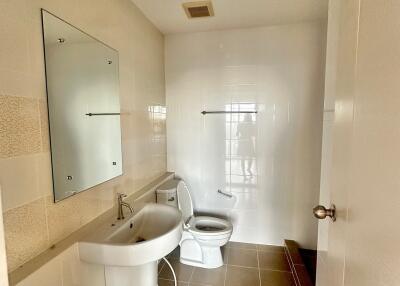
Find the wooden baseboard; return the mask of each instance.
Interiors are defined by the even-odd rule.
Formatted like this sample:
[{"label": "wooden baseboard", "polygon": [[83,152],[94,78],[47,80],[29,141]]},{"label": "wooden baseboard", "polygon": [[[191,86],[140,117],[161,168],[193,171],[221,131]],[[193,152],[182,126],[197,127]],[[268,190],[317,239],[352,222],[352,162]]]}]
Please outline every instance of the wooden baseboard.
[{"label": "wooden baseboard", "polygon": [[309,274],[305,264],[300,254],[299,247],[295,241],[291,240],[285,240],[285,247],[284,247],[287,258],[289,262],[290,267],[293,274],[296,286],[314,286],[313,280],[311,279],[311,275]]}]

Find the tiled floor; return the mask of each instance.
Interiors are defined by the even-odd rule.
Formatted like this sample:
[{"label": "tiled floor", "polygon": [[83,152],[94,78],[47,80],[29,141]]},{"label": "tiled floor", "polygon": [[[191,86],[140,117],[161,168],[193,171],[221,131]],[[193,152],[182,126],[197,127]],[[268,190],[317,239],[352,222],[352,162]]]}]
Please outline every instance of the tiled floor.
[{"label": "tiled floor", "polygon": [[[206,269],[194,267],[179,263],[179,248],[172,253],[167,257],[175,270],[178,280],[178,286],[295,286],[293,279],[284,251],[282,247],[229,242],[224,249],[224,265],[217,269]],[[159,265],[159,286],[174,286],[172,272],[163,261]]]}]

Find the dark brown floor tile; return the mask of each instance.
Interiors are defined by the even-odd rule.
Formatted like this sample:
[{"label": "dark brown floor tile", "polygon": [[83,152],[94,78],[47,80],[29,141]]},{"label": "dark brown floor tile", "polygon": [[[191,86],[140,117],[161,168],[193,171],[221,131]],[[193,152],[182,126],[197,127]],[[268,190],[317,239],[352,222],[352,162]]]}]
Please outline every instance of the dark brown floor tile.
[{"label": "dark brown floor tile", "polygon": [[[173,280],[158,279],[158,286],[173,286],[175,285]],[[182,282],[178,281],[178,286],[188,286],[190,285],[186,282]]]},{"label": "dark brown floor tile", "polygon": [[232,265],[250,267],[258,267],[257,252],[256,250],[252,250],[236,248],[229,248],[228,251],[228,265]]},{"label": "dark brown floor tile", "polygon": [[226,279],[225,286],[258,286],[260,285],[259,274],[259,270],[255,268],[249,268],[233,266],[228,265],[227,268],[227,274]]},{"label": "dark brown floor tile", "polygon": [[212,286],[224,286],[225,277],[226,273],[226,265],[223,266],[218,268],[212,269],[199,268],[195,268],[190,283],[199,283],[206,284]]},{"label": "dark brown floor tile", "polygon": [[230,241],[229,243],[228,241],[227,247],[232,248],[249,249],[255,250],[257,249],[257,245],[256,244],[244,243],[240,242],[236,242]]},{"label": "dark brown floor tile", "polygon": [[265,252],[259,251],[258,253],[259,261],[259,265],[260,269],[277,270],[286,271],[290,271],[290,269],[285,253],[281,253]]},{"label": "dark brown floor tile", "polygon": [[[194,269],[194,267],[182,264],[176,259],[168,259],[171,264],[174,270],[179,281],[185,282],[189,282],[191,276]],[[159,278],[173,280],[173,275],[171,270],[168,265],[165,265],[159,275]]]},{"label": "dark brown floor tile", "polygon": [[259,251],[274,252],[283,253],[284,251],[284,247],[282,246],[267,245],[263,245],[259,244],[258,243],[257,248]]},{"label": "dark brown floor tile", "polygon": [[292,273],[288,272],[278,271],[264,270],[260,270],[261,282],[261,286],[295,286],[295,284],[293,278]]},{"label": "dark brown floor tile", "polygon": [[172,252],[167,255],[167,258],[174,258],[179,259],[180,257],[180,248],[179,246],[175,248]]},{"label": "dark brown floor tile", "polygon": [[158,264],[158,273],[160,273],[165,263],[164,260],[161,260]]}]

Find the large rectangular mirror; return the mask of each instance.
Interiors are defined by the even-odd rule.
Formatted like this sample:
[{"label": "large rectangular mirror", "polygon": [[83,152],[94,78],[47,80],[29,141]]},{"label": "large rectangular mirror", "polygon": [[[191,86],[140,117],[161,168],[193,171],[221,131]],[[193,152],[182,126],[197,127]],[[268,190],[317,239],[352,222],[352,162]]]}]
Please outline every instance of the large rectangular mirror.
[{"label": "large rectangular mirror", "polygon": [[44,40],[48,104],[54,193],[55,202],[111,179],[122,174],[122,164],[118,67],[118,52],[48,12],[42,9],[43,34]]}]

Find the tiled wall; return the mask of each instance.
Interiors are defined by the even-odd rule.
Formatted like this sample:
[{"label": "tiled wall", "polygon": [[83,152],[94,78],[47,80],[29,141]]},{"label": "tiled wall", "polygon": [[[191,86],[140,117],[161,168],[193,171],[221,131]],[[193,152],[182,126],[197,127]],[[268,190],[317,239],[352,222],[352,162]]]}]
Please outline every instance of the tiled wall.
[{"label": "tiled wall", "polygon": [[[104,275],[104,265],[99,265],[87,263],[80,260],[79,255],[79,246],[77,242],[69,246],[54,257],[42,265],[37,265],[38,261],[43,261],[43,257],[39,257],[38,260],[32,262],[26,269],[34,265],[36,270],[29,273],[22,271],[18,273],[14,273],[9,278],[10,285],[26,286],[55,286],[59,285],[66,286],[105,286],[106,283]],[[152,182],[151,186],[146,186],[139,196],[134,199],[130,198],[130,202],[134,210],[138,211],[147,203],[155,203],[156,198],[155,191],[159,185],[168,180],[174,175],[166,174],[159,180]],[[89,226],[92,230],[94,226]],[[50,255],[45,253],[44,256]]]},{"label": "tiled wall", "polygon": [[[113,206],[115,192],[133,193],[166,171],[165,124],[165,109],[159,107],[165,105],[164,89],[163,36],[141,13],[129,0],[1,0],[0,5],[0,92],[0,183],[3,193],[3,206],[6,243],[9,271],[14,269]],[[122,114],[122,144],[124,164],[124,175],[101,185],[56,204],[53,202],[45,82],[40,8],[44,8],[118,50],[120,58],[120,93]]]},{"label": "tiled wall", "polygon": [[[2,210],[2,206],[0,203],[0,285],[8,285],[7,267],[6,256],[5,243],[4,234],[3,217]],[[1,198],[1,187],[0,189],[0,200]]]},{"label": "tiled wall", "polygon": [[[193,194],[195,207],[199,211],[228,216],[234,224],[232,241],[281,245],[284,239],[294,239],[307,248],[317,248],[317,222],[311,214],[312,208],[318,203],[320,172],[324,90],[324,76],[326,24],[321,22],[308,22],[289,25],[171,35],[166,36],[166,87],[168,114],[168,168],[187,181]],[[245,115],[201,114],[202,110],[232,110],[259,111],[250,117]],[[229,198],[218,193],[219,188],[234,196]]]},{"label": "tiled wall", "polygon": [[56,257],[44,265],[25,279],[17,284],[15,285],[22,286],[77,286],[75,285],[89,286],[93,285],[100,286],[105,286],[104,271],[104,266],[85,263],[79,259],[79,253],[78,244],[75,243]]}]

